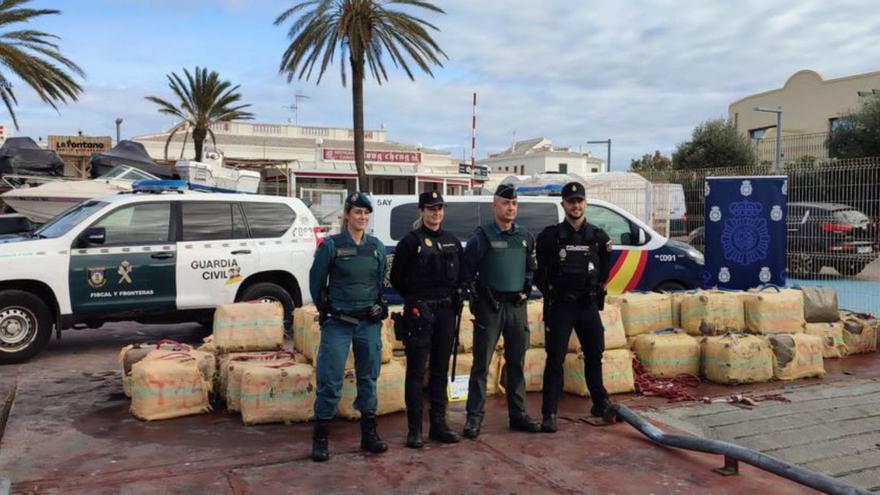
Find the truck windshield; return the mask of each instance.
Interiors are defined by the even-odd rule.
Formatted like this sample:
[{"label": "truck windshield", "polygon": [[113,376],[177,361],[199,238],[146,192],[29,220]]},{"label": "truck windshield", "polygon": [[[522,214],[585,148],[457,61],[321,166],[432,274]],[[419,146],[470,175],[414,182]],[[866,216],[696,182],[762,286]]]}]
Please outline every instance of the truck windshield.
[{"label": "truck windshield", "polygon": [[67,233],[71,229],[77,225],[97,211],[104,207],[109,203],[100,201],[86,201],[58,215],[33,233],[36,237],[47,238],[57,238]]}]

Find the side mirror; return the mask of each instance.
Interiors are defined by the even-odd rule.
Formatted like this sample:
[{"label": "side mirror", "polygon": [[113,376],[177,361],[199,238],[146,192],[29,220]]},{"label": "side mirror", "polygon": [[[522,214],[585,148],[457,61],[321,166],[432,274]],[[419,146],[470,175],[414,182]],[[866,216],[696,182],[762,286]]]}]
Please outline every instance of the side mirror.
[{"label": "side mirror", "polygon": [[106,231],[104,227],[89,227],[80,235],[80,239],[83,244],[87,246],[90,245],[103,245],[106,240]]}]

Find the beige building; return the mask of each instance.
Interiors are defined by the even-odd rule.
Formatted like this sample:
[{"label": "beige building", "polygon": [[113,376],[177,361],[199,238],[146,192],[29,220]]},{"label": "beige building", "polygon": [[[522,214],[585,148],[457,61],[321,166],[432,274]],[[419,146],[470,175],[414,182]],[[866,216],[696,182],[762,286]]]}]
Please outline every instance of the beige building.
[{"label": "beige building", "polygon": [[576,152],[567,147],[554,147],[550,140],[543,138],[536,138],[528,140],[514,142],[511,147],[500,153],[491,155],[487,158],[477,161],[477,164],[487,167],[489,173],[497,176],[557,173],[563,174],[572,173],[583,175],[607,171],[605,162],[586,153]]},{"label": "beige building", "polygon": [[829,132],[841,116],[859,107],[861,102],[860,92],[864,94],[880,88],[880,71],[826,80],[817,72],[810,70],[801,70],[792,75],[781,88],[748,96],[730,104],[728,112],[729,119],[741,133],[754,140],[762,160],[772,161],[775,155],[776,114],[756,111],[754,107],[759,107],[782,110],[781,144],[783,159],[793,160],[806,155],[824,159],[828,156],[825,141]]},{"label": "beige building", "polygon": [[[216,137],[217,147],[223,154],[227,164],[267,170],[263,182],[284,181],[285,171],[289,170],[294,194],[301,197],[303,189],[331,189],[351,191],[357,188],[353,148],[353,133],[351,129],[330,127],[242,122],[216,123],[211,128]],[[408,194],[434,190],[445,191],[449,194],[461,194],[470,185],[470,176],[459,173],[458,162],[451,159],[447,151],[425,148],[420,145],[409,145],[387,141],[386,129],[365,130],[367,176],[373,192],[379,194]],[[152,158],[159,160],[165,160],[165,144],[168,136],[167,132],[136,137],[135,141],[142,143]],[[184,132],[177,132],[169,147],[168,160],[192,158],[194,151],[191,139],[184,140]],[[213,146],[210,136],[205,143],[206,147]]]}]

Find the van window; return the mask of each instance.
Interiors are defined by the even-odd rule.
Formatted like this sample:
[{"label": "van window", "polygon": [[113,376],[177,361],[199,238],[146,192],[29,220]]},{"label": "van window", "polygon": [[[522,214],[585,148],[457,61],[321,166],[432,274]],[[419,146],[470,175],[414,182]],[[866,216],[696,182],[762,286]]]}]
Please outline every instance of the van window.
[{"label": "van window", "polygon": [[170,203],[165,201],[160,203],[140,203],[119,208],[97,222],[92,226],[104,228],[106,233],[105,245],[124,245],[152,244],[168,242],[169,236],[170,214]]},{"label": "van window", "polygon": [[[455,203],[447,203],[444,216],[443,228],[457,237],[464,242],[480,223],[477,205],[473,202],[457,202]],[[416,203],[408,203],[393,207],[390,216],[390,235],[392,240],[398,241],[412,230],[413,224],[419,215]]]},{"label": "van window", "polygon": [[199,241],[246,238],[247,234],[239,208],[238,203],[216,202],[183,202],[181,206],[182,214],[182,241]]},{"label": "van window", "polygon": [[279,237],[285,233],[291,226],[296,218],[296,214],[288,205],[280,203],[243,202],[242,204],[252,238],[268,238]]},{"label": "van window", "polygon": [[[632,231],[630,222],[623,216],[602,206],[588,204],[585,213],[588,222],[604,230],[609,236],[613,244],[618,245],[632,243],[631,234]],[[623,240],[630,241],[625,243]]]}]

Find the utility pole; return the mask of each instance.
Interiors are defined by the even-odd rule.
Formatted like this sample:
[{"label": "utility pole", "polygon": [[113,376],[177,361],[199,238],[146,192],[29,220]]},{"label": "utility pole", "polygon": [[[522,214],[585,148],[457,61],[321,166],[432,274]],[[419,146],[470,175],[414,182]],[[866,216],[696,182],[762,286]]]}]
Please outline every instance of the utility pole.
[{"label": "utility pole", "polygon": [[587,141],[587,144],[607,144],[607,153],[606,168],[606,172],[611,172],[611,146],[612,140],[609,138],[605,140],[601,140]]}]

